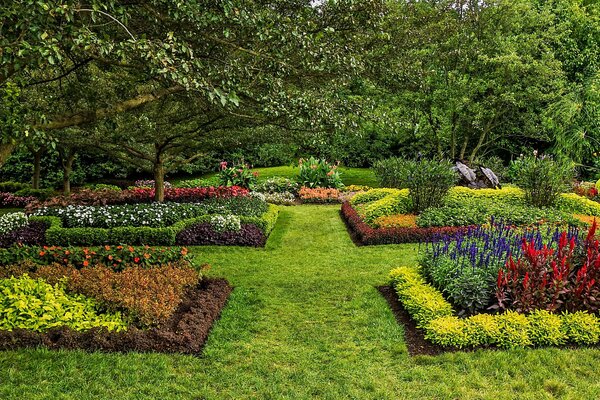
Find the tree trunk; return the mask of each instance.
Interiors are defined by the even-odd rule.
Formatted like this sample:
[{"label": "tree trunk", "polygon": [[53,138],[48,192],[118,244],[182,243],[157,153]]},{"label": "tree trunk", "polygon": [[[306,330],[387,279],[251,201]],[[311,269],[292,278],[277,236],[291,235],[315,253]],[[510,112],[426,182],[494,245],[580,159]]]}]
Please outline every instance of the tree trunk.
[{"label": "tree trunk", "polygon": [[12,143],[0,143],[0,167],[2,167],[8,158],[9,158],[16,146],[16,144]]},{"label": "tree trunk", "polygon": [[459,160],[464,160],[465,155],[469,140],[469,138],[470,137],[466,136],[462,145],[459,157],[461,159]]},{"label": "tree trunk", "polygon": [[32,188],[35,189],[40,189],[41,162],[42,157],[44,150],[45,149],[41,148],[33,152],[34,158],[33,171],[32,184]]},{"label": "tree trunk", "polygon": [[164,184],[165,170],[163,161],[158,157],[154,164],[154,170],[155,192],[155,196],[154,200],[157,202],[164,202],[165,195]]},{"label": "tree trunk", "polygon": [[63,195],[70,195],[71,190],[70,176],[72,172],[72,167],[75,156],[75,150],[69,149],[62,161],[63,169]]}]

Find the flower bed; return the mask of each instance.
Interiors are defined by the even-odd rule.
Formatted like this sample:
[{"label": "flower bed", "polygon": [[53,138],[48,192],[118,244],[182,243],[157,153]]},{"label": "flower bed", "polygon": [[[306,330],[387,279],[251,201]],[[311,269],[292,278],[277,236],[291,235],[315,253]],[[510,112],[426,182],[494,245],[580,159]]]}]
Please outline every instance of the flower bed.
[{"label": "flower bed", "polygon": [[259,217],[268,210],[267,202],[251,197],[235,197],[231,198],[212,198],[199,203],[161,203],[122,205],[94,206],[69,206],[62,208],[40,208],[31,215],[38,216],[52,216],[59,217],[64,227],[73,228],[86,228],[90,227],[103,228],[130,227],[150,227],[159,228],[171,226],[179,221],[212,214],[234,215],[254,217]]},{"label": "flower bed", "polygon": [[[84,190],[74,193],[69,196],[58,196],[45,201],[41,201],[30,203],[27,207],[27,211],[33,211],[39,208],[46,207],[65,207],[71,205],[86,205],[90,206],[99,205],[118,205],[127,204],[150,203],[154,201],[155,190],[151,188],[134,188],[120,191],[108,190]],[[179,203],[197,203],[212,198],[226,198],[242,196],[248,196],[249,190],[242,188],[234,186],[230,187],[210,187],[188,188],[165,188],[165,201]]]},{"label": "flower bed", "polygon": [[596,315],[583,311],[559,314],[553,314],[544,310],[538,310],[527,315],[509,311],[499,314],[477,314],[464,319],[456,316],[451,304],[445,299],[442,293],[426,282],[417,269],[409,267],[400,267],[390,273],[391,283],[398,295],[400,301],[420,329],[424,330],[425,338],[433,343],[444,347],[457,348],[464,348],[484,346],[496,346],[502,348],[517,348],[522,347],[572,344],[581,345],[594,345],[600,341],[600,321]]},{"label": "flower bed", "polygon": [[117,268],[109,265],[96,264],[79,268],[67,263],[42,265],[31,261],[26,261],[0,267],[0,350],[42,345],[52,348],[80,348],[92,351],[154,351],[196,353],[200,351],[213,322],[218,316],[231,290],[224,280],[207,280],[184,259],[170,263],[154,263],[150,266],[135,264],[119,264]]},{"label": "flower bed", "polygon": [[12,193],[4,193],[0,192],[0,207],[11,208],[21,208],[25,207],[31,203],[36,202],[38,198],[31,196],[19,196]]},{"label": "flower bed", "polygon": [[[178,244],[194,245],[217,244],[231,244],[231,235],[238,235],[243,236],[248,230],[245,225],[254,226],[260,233],[260,239],[257,234],[252,234],[253,240],[239,239],[239,244],[252,245],[264,245],[277,220],[279,210],[277,206],[269,205],[266,211],[260,217],[240,215],[240,231],[230,230],[225,233],[216,228],[214,217],[220,214],[209,214],[181,220],[172,225],[164,227],[153,227],[143,226],[139,227],[125,226],[110,228],[84,227],[65,228],[61,219],[54,216],[31,217],[28,221],[43,222],[49,226],[45,232],[45,241],[46,245],[63,246],[88,246],[110,244],[149,245],[159,245],[170,246]],[[190,230],[198,232],[194,235],[189,235]],[[202,237],[201,232],[207,233]],[[227,238],[222,240],[218,238]]]},{"label": "flower bed", "polygon": [[505,226],[475,229],[464,235],[431,244],[427,249],[420,269],[400,268],[391,272],[392,282],[404,307],[429,339],[436,344],[461,348],[476,346],[520,347],[571,344],[590,345],[600,341],[600,321],[597,314],[600,309],[600,243],[595,239],[596,226],[595,222],[585,235],[577,229],[566,231],[521,230]]},{"label": "flower bed", "polygon": [[374,189],[357,194],[348,202],[342,204],[342,215],[354,237],[362,244],[377,244],[402,243],[424,241],[438,233],[464,232],[466,227],[487,224],[493,219],[502,220],[512,225],[521,226],[537,226],[541,224],[582,227],[590,223],[590,216],[600,215],[600,204],[581,196],[571,193],[561,195],[554,208],[539,208],[525,204],[525,193],[520,188],[510,187],[502,189],[471,189],[463,187],[453,187],[439,207],[428,208],[415,217],[409,213],[412,207],[408,189]]},{"label": "flower bed", "polygon": [[0,266],[14,265],[28,260],[39,265],[49,265],[53,264],[70,265],[79,268],[97,264],[109,265],[116,270],[122,269],[127,265],[138,265],[144,267],[152,267],[157,265],[184,261],[188,260],[188,249],[184,247],[162,247],[158,248],[147,246],[115,246],[106,245],[98,247],[71,247],[49,246],[15,246],[0,250]]},{"label": "flower bed", "polygon": [[98,206],[72,205],[63,208],[51,207],[44,207],[37,210],[29,217],[22,213],[5,214],[0,219],[6,220],[0,233],[0,247],[8,247],[14,244],[65,246],[88,246],[110,244],[145,245],[173,245],[177,244],[196,245],[208,244],[261,246],[265,244],[278,216],[278,206],[268,204],[261,194],[240,196],[212,197],[197,203],[158,203]]},{"label": "flower bed", "polygon": [[299,191],[299,196],[300,200],[304,203],[340,203],[340,190],[333,188],[314,188],[302,187]]},{"label": "flower bed", "polygon": [[362,220],[356,211],[349,202],[342,203],[341,216],[346,223],[350,232],[357,244],[366,245],[396,244],[422,242],[430,240],[444,235],[449,236],[467,231],[469,227],[442,227],[420,228],[373,228]]}]

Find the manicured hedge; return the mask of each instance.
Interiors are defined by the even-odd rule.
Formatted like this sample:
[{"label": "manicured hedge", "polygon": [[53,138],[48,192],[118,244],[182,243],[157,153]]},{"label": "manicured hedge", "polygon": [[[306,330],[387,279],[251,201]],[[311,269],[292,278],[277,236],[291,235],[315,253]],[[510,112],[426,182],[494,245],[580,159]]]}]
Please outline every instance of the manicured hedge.
[{"label": "manicured hedge", "polygon": [[[46,223],[49,227],[46,231],[46,244],[57,246],[86,246],[110,244],[147,245],[163,245],[168,246],[177,244],[177,235],[195,225],[208,224],[214,215],[204,215],[199,217],[180,221],[171,226],[162,228],[140,227],[122,227],[106,229],[102,228],[64,228],[60,218],[48,216],[44,217],[32,217],[29,221],[40,221]],[[255,226],[266,238],[274,227],[278,214],[278,207],[270,204],[267,211],[260,217],[240,216],[241,223]]]},{"label": "manicured hedge", "polygon": [[503,348],[519,348],[533,346],[561,345],[569,343],[581,345],[591,345],[598,344],[600,337],[600,321],[597,316],[586,312],[564,313],[559,315],[540,310],[526,315],[510,311],[495,315],[479,314],[466,318],[457,318],[449,302],[445,300],[441,293],[425,281],[416,268],[400,267],[390,272],[391,283],[404,307],[420,328],[424,330],[426,339],[441,346],[463,348],[482,346],[495,346]]},{"label": "manicured hedge", "polygon": [[342,203],[341,215],[357,242],[363,245],[371,245],[392,244],[409,243],[424,242],[443,235],[452,235],[467,231],[470,227],[440,227],[418,228],[373,228],[363,221],[356,211],[349,202]]}]

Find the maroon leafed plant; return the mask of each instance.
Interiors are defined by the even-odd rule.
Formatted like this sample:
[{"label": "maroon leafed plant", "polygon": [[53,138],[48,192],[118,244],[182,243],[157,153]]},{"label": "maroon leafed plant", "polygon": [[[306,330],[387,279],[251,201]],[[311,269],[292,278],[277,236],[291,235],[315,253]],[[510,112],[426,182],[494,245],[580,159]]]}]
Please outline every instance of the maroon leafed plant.
[{"label": "maroon leafed plant", "polygon": [[514,310],[520,312],[528,312],[539,309],[547,310],[552,312],[585,310],[595,312],[600,308],[600,256],[599,243],[595,236],[597,225],[595,220],[583,242],[579,247],[573,237],[568,241],[566,232],[561,233],[557,249],[545,245],[538,249],[533,241],[529,242],[524,238],[522,245],[522,253],[518,259],[509,258],[504,268],[500,269],[498,274],[496,295],[499,308]]}]

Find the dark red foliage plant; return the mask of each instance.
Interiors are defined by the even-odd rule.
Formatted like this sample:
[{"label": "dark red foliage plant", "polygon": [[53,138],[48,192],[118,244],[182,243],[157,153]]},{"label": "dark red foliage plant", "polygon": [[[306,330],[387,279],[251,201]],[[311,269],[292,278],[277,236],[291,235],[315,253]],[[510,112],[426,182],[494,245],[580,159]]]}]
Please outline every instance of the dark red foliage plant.
[{"label": "dark red foliage plant", "polygon": [[528,312],[541,309],[553,312],[586,310],[594,313],[600,309],[600,246],[595,237],[597,225],[595,220],[580,248],[576,245],[575,238],[567,239],[567,233],[563,231],[556,250],[545,245],[539,247],[533,242],[528,242],[524,239],[522,245],[522,255],[515,260],[511,255],[504,268],[498,272],[496,295],[499,309],[510,309],[520,312]]}]

